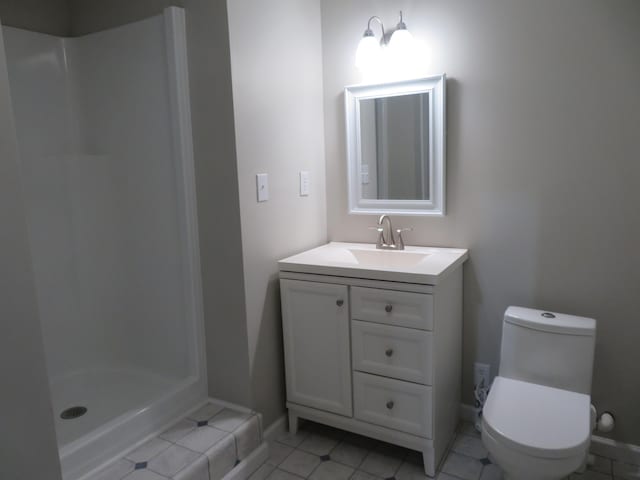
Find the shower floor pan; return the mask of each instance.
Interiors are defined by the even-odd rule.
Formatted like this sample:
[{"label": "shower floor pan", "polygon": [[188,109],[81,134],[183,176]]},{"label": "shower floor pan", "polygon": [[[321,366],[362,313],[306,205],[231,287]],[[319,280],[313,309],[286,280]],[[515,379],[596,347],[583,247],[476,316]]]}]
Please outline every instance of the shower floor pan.
[{"label": "shower floor pan", "polygon": [[131,369],[88,369],[54,379],[51,385],[51,397],[64,480],[76,480],[85,477],[87,473],[109,461],[143,438],[158,432],[172,420],[201,403],[206,397],[206,385],[195,376],[181,379],[159,376],[151,372]]}]

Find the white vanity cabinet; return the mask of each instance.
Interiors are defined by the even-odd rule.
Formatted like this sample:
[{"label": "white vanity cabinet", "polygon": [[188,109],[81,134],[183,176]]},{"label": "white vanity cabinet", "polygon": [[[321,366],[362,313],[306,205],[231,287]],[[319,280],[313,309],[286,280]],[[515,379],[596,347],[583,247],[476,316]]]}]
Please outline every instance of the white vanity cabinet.
[{"label": "white vanity cabinet", "polygon": [[363,269],[337,270],[329,270],[284,260],[280,262],[280,270],[287,395],[290,429],[295,433],[300,417],[423,452],[425,473],[433,476],[457,425],[460,400],[462,324],[462,263],[467,257],[466,250],[436,277],[425,278],[429,283],[402,282],[367,278],[376,274]]}]

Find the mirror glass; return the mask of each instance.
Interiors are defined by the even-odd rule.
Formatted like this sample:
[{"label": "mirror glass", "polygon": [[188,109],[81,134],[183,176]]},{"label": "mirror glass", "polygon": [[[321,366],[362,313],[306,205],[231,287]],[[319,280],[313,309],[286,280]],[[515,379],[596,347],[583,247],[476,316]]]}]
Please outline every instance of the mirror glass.
[{"label": "mirror glass", "polygon": [[350,213],[444,215],[444,147],[444,75],[421,79],[375,85],[360,85],[345,88]]},{"label": "mirror glass", "polygon": [[362,199],[420,200],[430,199],[429,183],[429,94],[423,93],[360,100],[361,155]]}]

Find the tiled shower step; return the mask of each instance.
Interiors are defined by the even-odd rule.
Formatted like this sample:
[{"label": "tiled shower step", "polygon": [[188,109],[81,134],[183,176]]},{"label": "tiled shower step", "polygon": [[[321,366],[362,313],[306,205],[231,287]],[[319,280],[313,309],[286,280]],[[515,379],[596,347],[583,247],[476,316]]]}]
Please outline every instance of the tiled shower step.
[{"label": "tiled shower step", "polygon": [[225,476],[240,479],[249,476],[241,473],[234,476],[232,472],[234,468],[240,472],[254,451],[262,446],[262,435],[261,414],[238,409],[210,400],[206,404],[159,435],[140,446],[106,468],[91,476],[86,480],[222,480]]}]

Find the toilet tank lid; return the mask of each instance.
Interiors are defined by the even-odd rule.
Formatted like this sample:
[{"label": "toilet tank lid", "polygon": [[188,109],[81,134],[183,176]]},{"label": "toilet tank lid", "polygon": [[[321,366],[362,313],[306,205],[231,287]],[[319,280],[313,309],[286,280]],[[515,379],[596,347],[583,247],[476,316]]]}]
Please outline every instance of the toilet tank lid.
[{"label": "toilet tank lid", "polygon": [[537,330],[556,333],[571,335],[594,336],[596,329],[596,320],[591,318],[570,315],[547,311],[515,306],[509,306],[505,312],[504,318],[505,322]]}]

